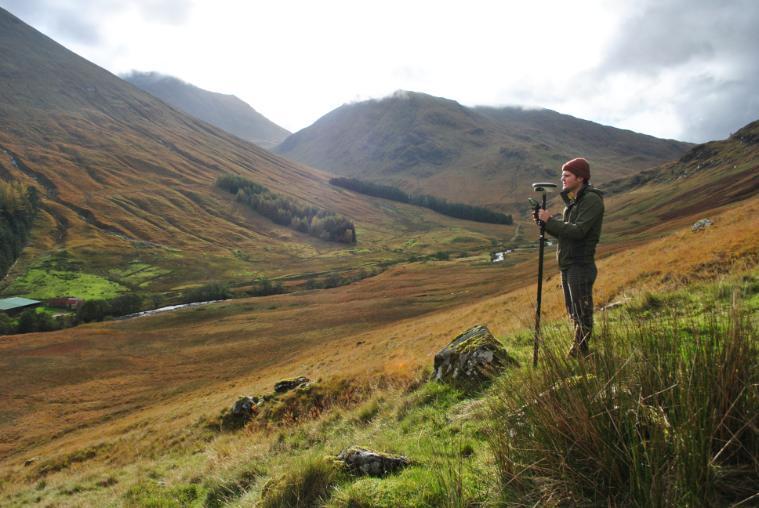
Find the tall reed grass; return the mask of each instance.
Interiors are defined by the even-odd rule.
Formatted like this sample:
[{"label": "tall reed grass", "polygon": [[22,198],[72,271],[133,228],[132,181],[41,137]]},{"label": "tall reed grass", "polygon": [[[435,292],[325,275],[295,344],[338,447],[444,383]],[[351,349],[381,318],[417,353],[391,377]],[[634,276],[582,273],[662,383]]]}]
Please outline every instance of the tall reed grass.
[{"label": "tall reed grass", "polygon": [[732,302],[708,313],[668,306],[656,314],[630,314],[602,324],[593,344],[594,354],[586,360],[568,360],[558,346],[567,347],[555,333],[545,339],[549,346],[543,355],[541,367],[501,381],[491,401],[492,425],[488,436],[499,474],[501,491],[507,503],[585,506],[710,506],[747,505],[759,502],[759,404],[756,324],[734,296]]}]

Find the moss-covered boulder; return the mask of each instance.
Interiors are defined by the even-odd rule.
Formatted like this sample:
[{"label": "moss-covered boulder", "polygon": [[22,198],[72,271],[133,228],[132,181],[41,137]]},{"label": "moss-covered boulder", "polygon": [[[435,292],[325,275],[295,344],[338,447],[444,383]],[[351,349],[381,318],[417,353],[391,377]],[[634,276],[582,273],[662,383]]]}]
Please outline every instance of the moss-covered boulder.
[{"label": "moss-covered boulder", "polygon": [[433,378],[441,382],[470,384],[479,384],[490,380],[509,366],[517,366],[518,362],[509,355],[503,346],[484,325],[476,325],[458,336],[447,346],[435,355]]},{"label": "moss-covered boulder", "polygon": [[342,463],[344,468],[354,475],[365,475],[379,477],[396,472],[410,465],[411,461],[407,457],[400,455],[394,455],[373,451],[357,446],[351,446],[340,453],[337,457],[338,462]]}]

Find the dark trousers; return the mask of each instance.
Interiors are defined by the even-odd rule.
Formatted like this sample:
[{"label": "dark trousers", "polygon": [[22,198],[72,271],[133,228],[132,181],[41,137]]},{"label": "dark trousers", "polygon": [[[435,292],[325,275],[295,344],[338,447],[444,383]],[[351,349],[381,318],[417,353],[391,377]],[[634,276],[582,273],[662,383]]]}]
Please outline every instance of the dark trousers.
[{"label": "dark trousers", "polygon": [[593,326],[593,305],[592,290],[597,274],[596,264],[580,264],[572,265],[566,270],[561,270],[562,284],[567,311],[573,321],[575,333],[572,351],[577,352],[587,353]]}]

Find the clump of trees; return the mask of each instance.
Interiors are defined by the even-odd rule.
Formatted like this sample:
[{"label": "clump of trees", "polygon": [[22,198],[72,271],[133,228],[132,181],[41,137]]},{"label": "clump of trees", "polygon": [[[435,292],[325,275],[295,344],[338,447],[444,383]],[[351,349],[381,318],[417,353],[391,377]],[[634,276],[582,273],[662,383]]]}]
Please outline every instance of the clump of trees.
[{"label": "clump of trees", "polygon": [[423,207],[430,209],[444,215],[456,218],[486,223],[503,224],[510,225],[514,222],[511,215],[493,211],[483,207],[474,206],[461,203],[449,202],[445,199],[429,195],[411,195],[396,187],[368,182],[353,178],[337,177],[330,179],[330,184],[368,195]]},{"label": "clump of trees", "polygon": [[184,294],[182,301],[186,303],[206,302],[210,301],[225,300],[231,297],[232,293],[228,284],[221,282],[212,282],[205,285],[193,288]]},{"label": "clump of trees", "polygon": [[76,316],[76,323],[86,322],[101,321],[107,317],[117,317],[136,313],[142,310],[142,298],[138,295],[132,293],[128,293],[111,299],[95,299],[86,301],[77,309]]},{"label": "clump of trees", "polygon": [[0,335],[20,334],[34,332],[46,332],[61,329],[71,325],[72,320],[68,317],[64,316],[58,316],[54,317],[50,314],[33,308],[24,311],[14,318],[0,311]]},{"label": "clump of trees", "polygon": [[273,193],[263,186],[239,176],[235,175],[223,175],[217,179],[216,185],[221,188],[235,195],[236,200],[249,206],[257,212],[276,223],[324,240],[351,244],[356,242],[355,225],[344,216],[301,203],[289,198]]},{"label": "clump of trees", "polygon": [[28,238],[34,218],[39,206],[39,198],[35,187],[24,187],[18,182],[11,183],[0,181],[0,277],[4,276],[20,254]]},{"label": "clump of trees", "polygon": [[286,293],[281,281],[277,281],[273,282],[269,279],[265,277],[260,277],[255,280],[253,284],[245,293],[249,296],[266,296]]}]

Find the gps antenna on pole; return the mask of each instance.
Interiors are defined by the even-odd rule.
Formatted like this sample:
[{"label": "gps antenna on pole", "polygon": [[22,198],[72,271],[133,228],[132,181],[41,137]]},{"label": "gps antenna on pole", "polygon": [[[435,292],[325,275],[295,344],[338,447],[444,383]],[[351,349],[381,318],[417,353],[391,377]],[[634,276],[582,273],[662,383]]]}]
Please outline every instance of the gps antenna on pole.
[{"label": "gps antenna on pole", "polygon": [[[533,357],[533,367],[537,367],[538,359],[539,344],[541,339],[541,330],[540,325],[542,292],[543,267],[545,240],[545,223],[538,219],[539,231],[539,262],[537,292],[537,298],[535,318],[535,327]],[[539,210],[546,208],[547,193],[555,190],[558,186],[554,183],[541,182],[532,184],[533,191],[542,193],[542,200],[539,202],[531,198],[529,200],[534,209],[533,213],[536,218]]]}]

